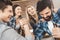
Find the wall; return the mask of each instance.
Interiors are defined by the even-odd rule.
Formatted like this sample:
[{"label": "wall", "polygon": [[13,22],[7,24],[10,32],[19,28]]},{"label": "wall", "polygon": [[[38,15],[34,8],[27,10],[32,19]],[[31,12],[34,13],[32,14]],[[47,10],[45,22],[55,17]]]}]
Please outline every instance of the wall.
[{"label": "wall", "polygon": [[55,8],[60,8],[60,0],[52,0]]}]

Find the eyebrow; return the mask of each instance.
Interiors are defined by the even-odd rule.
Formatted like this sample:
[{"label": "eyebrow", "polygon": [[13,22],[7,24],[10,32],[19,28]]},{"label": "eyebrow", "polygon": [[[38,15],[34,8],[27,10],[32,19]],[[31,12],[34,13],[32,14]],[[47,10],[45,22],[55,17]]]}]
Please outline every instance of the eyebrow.
[{"label": "eyebrow", "polygon": [[49,13],[49,11],[46,13],[45,14]]}]

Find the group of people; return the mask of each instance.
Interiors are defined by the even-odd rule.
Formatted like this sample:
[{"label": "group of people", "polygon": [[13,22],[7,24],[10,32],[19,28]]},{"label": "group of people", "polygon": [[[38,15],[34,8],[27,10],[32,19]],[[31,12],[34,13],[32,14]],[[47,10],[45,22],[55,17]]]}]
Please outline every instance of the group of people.
[{"label": "group of people", "polygon": [[10,0],[0,0],[0,40],[59,40],[60,38],[60,27],[59,29],[60,25],[60,9],[55,10],[52,0],[40,0],[37,2],[36,9],[34,6],[30,5],[26,6],[25,9],[25,13],[24,14],[26,15],[23,15],[23,11],[21,6],[17,4],[15,5],[14,6]]}]

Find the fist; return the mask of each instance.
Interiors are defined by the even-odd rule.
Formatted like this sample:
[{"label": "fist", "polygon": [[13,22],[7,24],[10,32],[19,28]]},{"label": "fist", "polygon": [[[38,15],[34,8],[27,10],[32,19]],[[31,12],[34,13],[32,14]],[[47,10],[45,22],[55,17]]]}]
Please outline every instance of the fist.
[{"label": "fist", "polygon": [[54,38],[60,38],[60,28],[59,27],[55,27],[54,29],[53,27],[53,31],[52,34]]},{"label": "fist", "polygon": [[26,18],[23,18],[19,21],[21,26],[22,25],[28,24],[28,22]]}]

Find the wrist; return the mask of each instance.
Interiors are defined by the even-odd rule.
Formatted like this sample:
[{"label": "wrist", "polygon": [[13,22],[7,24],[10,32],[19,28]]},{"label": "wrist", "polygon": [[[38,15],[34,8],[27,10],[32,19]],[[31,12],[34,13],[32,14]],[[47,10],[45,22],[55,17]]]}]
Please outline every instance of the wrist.
[{"label": "wrist", "polygon": [[25,24],[24,27],[25,30],[29,30],[29,28],[28,24]]}]

